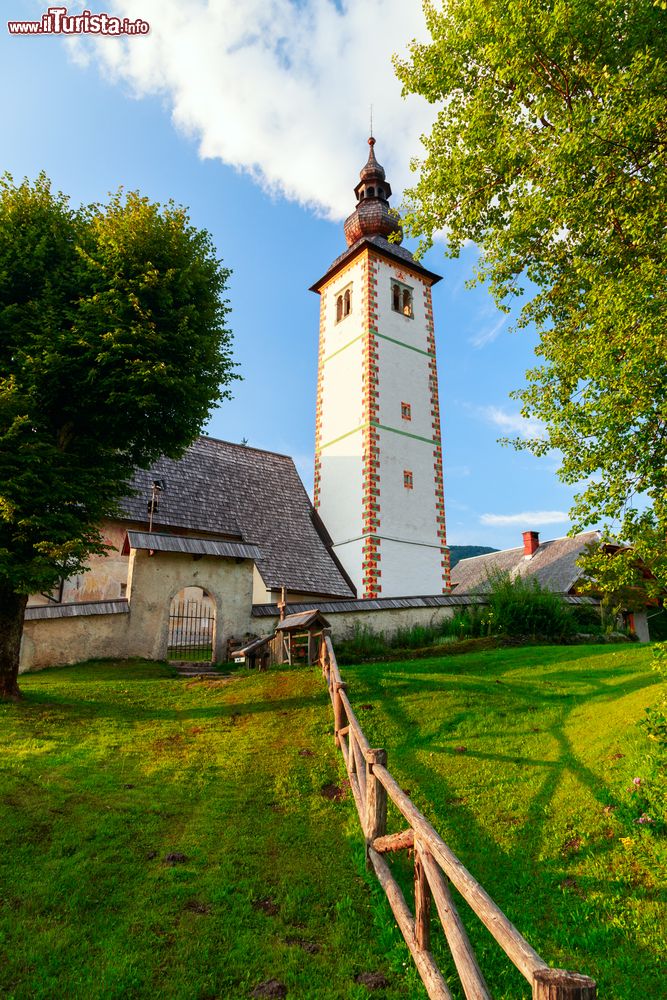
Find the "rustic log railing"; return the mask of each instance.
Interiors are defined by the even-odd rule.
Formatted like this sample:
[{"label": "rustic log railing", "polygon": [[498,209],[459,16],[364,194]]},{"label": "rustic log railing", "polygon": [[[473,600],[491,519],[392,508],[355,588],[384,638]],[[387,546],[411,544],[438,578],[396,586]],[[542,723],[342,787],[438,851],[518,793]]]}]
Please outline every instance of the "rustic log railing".
[{"label": "rustic log railing", "polygon": [[[333,705],[334,739],[342,754],[366,843],[367,861],[384,889],[398,925],[411,953],[431,1000],[451,1000],[452,995],[430,949],[432,902],[441,924],[467,1000],[491,1000],[491,995],[452,897],[450,883],[455,887],[531,986],[533,1000],[596,1000],[596,981],[578,973],[550,968],[523,937],[483,888],[467,870],[411,801],[387,768],[386,750],[371,748],[353,710],[338,667],[330,635],[325,634],[321,643],[320,664]],[[411,849],[414,856],[414,914],[383,855],[402,849]],[[408,823],[407,830],[387,835],[387,804],[389,798]]]}]

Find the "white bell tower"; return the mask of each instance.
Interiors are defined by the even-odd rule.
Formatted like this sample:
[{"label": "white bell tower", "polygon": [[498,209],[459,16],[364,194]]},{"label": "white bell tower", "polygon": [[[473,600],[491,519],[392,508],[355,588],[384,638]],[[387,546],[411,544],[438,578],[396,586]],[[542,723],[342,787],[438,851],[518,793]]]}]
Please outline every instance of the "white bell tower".
[{"label": "white bell tower", "polygon": [[357,206],[344,225],[348,248],[311,289],[321,295],[317,405],[314,503],[333,540],[335,552],[356,586],[359,598],[437,595],[449,591],[449,561],[445,525],[441,436],[431,288],[441,278],[423,267],[400,245],[401,227],[389,209],[390,186],[374,153],[375,138],[369,138],[370,153],[356,189]]}]

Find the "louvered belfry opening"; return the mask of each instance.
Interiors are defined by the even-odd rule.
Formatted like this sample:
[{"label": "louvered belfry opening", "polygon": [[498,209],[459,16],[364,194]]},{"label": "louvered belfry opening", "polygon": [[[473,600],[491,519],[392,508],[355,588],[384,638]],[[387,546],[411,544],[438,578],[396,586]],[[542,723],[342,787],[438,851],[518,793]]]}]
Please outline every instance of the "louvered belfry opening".
[{"label": "louvered belfry opening", "polygon": [[216,617],[214,604],[209,594],[201,588],[189,587],[181,591],[172,599],[169,613],[168,659],[174,661],[209,662],[213,661],[213,655]]}]

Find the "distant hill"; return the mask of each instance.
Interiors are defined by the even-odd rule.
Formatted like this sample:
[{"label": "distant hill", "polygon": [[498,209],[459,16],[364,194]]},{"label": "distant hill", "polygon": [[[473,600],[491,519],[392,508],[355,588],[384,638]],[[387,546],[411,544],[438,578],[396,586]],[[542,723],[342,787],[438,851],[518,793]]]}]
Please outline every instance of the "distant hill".
[{"label": "distant hill", "polygon": [[497,551],[500,551],[492,547],[480,546],[451,545],[450,548],[450,565],[452,569],[460,560]]}]

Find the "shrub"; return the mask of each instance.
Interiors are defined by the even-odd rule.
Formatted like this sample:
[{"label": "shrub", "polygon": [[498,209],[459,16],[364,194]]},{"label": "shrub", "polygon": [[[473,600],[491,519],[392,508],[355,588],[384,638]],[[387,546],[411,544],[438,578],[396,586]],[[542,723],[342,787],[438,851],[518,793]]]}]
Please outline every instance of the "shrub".
[{"label": "shrub", "polygon": [[583,605],[574,605],[569,607],[569,612],[574,622],[577,631],[582,633],[598,635],[602,635],[605,629],[600,606],[585,604]]},{"label": "shrub", "polygon": [[495,634],[513,636],[526,636],[546,638],[564,638],[575,633],[575,622],[567,606],[558,595],[541,587],[537,580],[518,577],[511,579],[508,574],[498,574],[490,579],[489,608],[490,626]]}]

